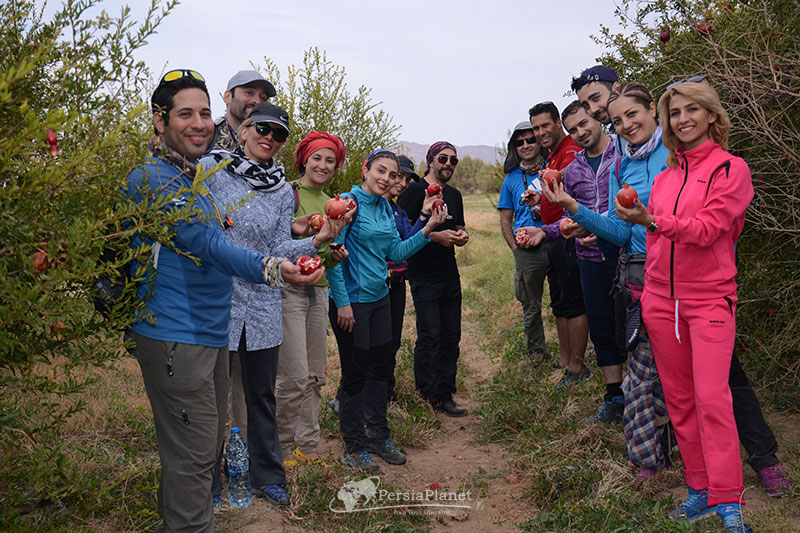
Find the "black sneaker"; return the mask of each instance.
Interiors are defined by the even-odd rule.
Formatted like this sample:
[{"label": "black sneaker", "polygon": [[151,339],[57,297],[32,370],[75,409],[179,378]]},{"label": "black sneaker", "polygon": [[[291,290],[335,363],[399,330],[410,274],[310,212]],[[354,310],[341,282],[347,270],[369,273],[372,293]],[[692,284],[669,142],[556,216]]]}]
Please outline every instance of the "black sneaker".
[{"label": "black sneaker", "polygon": [[377,439],[370,439],[368,445],[371,452],[376,454],[386,462],[393,465],[402,465],[406,463],[406,455],[397,450],[390,439],[381,440]]},{"label": "black sneaker", "polygon": [[581,372],[574,372],[567,368],[564,370],[564,374],[557,384],[555,385],[555,389],[558,390],[568,385],[576,384],[580,382],[588,380],[591,376],[590,370],[585,366]]},{"label": "black sneaker", "polygon": [[624,409],[624,396],[615,396],[610,399],[606,399],[602,405],[600,411],[595,415],[585,421],[590,424],[599,423],[614,424],[622,422]]},{"label": "black sneaker", "polygon": [[442,412],[452,417],[461,417],[467,414],[467,409],[459,406],[451,399],[446,401],[440,402],[434,402],[433,406],[436,411]]},{"label": "black sneaker", "polygon": [[345,454],[342,460],[345,465],[349,467],[369,473],[375,473],[379,471],[380,467],[372,458],[367,450],[363,450],[350,454]]}]

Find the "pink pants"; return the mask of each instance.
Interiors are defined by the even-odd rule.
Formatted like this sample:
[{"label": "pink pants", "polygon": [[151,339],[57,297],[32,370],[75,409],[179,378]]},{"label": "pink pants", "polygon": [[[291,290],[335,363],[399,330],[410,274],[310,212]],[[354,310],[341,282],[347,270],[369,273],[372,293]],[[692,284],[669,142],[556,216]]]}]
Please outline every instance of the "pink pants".
[{"label": "pink pants", "polygon": [[684,463],[684,477],[688,486],[696,490],[709,489],[709,506],[724,503],[739,503],[743,488],[741,459],[738,434],[733,414],[732,399],[728,381],[735,336],[735,296],[710,300],[676,300],[652,294],[645,288],[641,301],[642,316],[649,335],[656,364],[662,383],[669,414]]}]

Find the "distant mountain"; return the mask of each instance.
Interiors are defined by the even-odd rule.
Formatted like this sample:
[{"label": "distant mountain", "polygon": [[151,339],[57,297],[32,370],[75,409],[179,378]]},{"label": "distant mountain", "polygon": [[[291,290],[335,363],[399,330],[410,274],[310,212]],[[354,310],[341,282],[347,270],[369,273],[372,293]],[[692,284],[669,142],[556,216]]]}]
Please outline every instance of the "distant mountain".
[{"label": "distant mountain", "polygon": [[[458,157],[461,158],[468,156],[474,159],[479,159],[488,164],[493,164],[499,161],[499,156],[495,147],[484,145],[468,145],[466,146],[457,146]],[[417,164],[424,162],[429,145],[425,145],[409,141],[401,141],[393,148],[399,153],[407,156]]]}]

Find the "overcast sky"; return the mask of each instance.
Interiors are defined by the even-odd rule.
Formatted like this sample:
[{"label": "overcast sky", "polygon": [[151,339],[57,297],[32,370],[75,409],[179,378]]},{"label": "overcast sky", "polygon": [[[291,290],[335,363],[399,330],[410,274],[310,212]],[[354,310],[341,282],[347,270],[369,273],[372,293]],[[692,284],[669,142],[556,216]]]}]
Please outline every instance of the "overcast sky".
[{"label": "overcast sky", "polygon": [[[234,72],[249,67],[249,60],[261,65],[266,55],[277,63],[285,80],[287,65],[301,65],[304,51],[314,45],[327,52],[329,60],[347,69],[347,82],[352,92],[362,84],[372,89],[372,96],[401,128],[399,138],[426,144],[445,138],[457,145],[505,143],[507,131],[527,117],[527,109],[537,102],[551,100],[561,109],[572,99],[565,96],[572,78],[604,52],[589,36],[600,32],[601,23],[617,29],[614,0],[460,0],[341,0],[298,0],[257,2],[252,0],[186,0],[168,16],[140,54],[156,76],[166,68],[192,68],[200,71],[208,80],[214,116],[224,113],[224,104],[219,96]],[[140,19],[150,0],[106,0],[101,7],[114,16],[122,3],[131,6],[134,16]]]}]

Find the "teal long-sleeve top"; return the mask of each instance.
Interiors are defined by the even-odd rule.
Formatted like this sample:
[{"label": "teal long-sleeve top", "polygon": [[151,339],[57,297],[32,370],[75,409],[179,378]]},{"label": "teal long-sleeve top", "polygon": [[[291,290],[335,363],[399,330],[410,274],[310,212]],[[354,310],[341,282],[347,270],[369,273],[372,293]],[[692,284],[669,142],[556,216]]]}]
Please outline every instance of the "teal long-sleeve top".
[{"label": "teal long-sleeve top", "polygon": [[338,309],[354,303],[368,303],[378,301],[388,295],[386,259],[397,262],[405,260],[426,245],[431,240],[420,231],[406,240],[400,238],[391,208],[386,199],[368,193],[359,186],[353,186],[352,191],[341,196],[352,196],[358,204],[357,214],[352,222],[348,224],[334,242],[344,243],[349,253],[348,258],[328,271],[331,295]]}]

